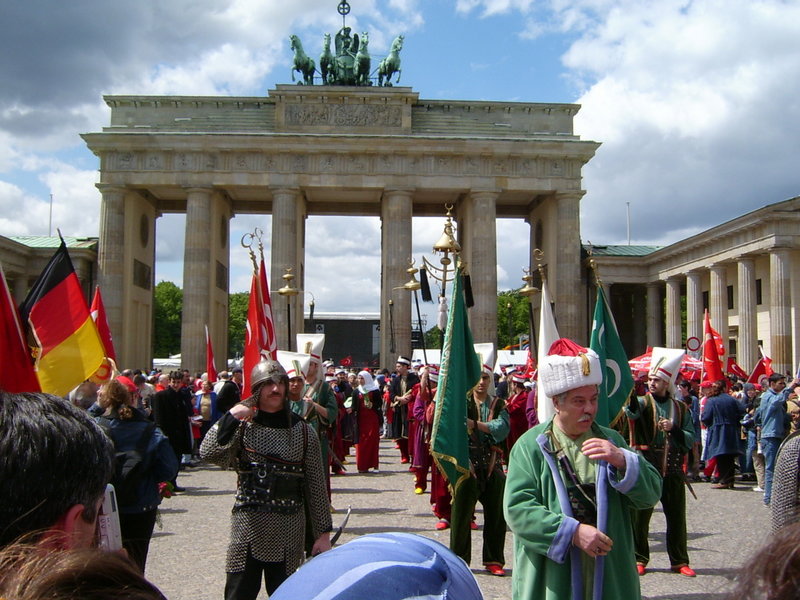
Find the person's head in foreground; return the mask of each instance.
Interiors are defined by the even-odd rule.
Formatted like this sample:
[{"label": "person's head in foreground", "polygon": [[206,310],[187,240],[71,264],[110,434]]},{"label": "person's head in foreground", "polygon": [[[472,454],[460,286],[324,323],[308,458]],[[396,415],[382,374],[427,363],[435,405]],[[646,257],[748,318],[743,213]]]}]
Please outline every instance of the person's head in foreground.
[{"label": "person's head in foreground", "polygon": [[483,598],[474,576],[467,565],[448,548],[433,540],[414,534],[392,532],[361,536],[341,546],[317,556],[288,578],[273,594],[272,600],[420,600],[479,600]]},{"label": "person's head in foreground", "polygon": [[104,600],[111,598],[118,600],[165,600],[160,591],[148,581],[130,560],[118,554],[93,548],[77,548],[69,550],[46,550],[37,545],[13,544],[0,551],[0,598],[11,600]]},{"label": "person's head in foreground", "polygon": [[42,393],[0,393],[0,514],[0,548],[23,536],[27,542],[41,542],[55,548],[75,548],[94,546],[97,514],[112,473],[113,444],[87,413],[59,397]]}]

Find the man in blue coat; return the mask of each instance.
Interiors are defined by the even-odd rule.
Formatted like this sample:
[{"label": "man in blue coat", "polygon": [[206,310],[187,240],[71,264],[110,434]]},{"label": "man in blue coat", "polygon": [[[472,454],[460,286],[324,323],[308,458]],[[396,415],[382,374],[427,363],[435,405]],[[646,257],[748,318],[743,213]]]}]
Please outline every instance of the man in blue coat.
[{"label": "man in blue coat", "polygon": [[800,380],[794,380],[791,385],[787,388],[785,376],[779,373],[773,373],[768,380],[769,389],[762,393],[761,400],[755,419],[757,428],[760,432],[760,437],[762,452],[765,458],[765,486],[764,503],[769,506],[770,502],[773,476],[779,447],[786,434],[786,401],[791,392],[800,384]]},{"label": "man in blue coat", "polygon": [[745,412],[744,405],[724,391],[724,381],[714,382],[712,395],[708,398],[702,414],[702,422],[707,427],[706,450],[708,458],[716,457],[719,476],[719,482],[711,487],[719,489],[733,489],[734,483],[734,462],[739,453],[739,444],[741,427],[740,422]]}]

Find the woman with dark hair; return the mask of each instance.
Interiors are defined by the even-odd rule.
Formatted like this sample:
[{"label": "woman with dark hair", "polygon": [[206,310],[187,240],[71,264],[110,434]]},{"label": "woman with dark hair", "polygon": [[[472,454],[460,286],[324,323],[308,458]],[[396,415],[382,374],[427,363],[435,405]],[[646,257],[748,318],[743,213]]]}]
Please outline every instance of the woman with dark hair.
[{"label": "woman with dark hair", "polygon": [[378,386],[374,381],[371,375],[366,369],[358,373],[358,384],[351,397],[351,407],[356,416],[356,431],[354,435],[354,444],[356,448],[356,459],[358,472],[367,473],[371,467],[375,473],[379,471],[379,447],[380,425],[382,418],[382,396]]},{"label": "woman with dark hair", "polygon": [[113,379],[100,391],[99,404],[104,411],[103,415],[97,418],[98,423],[113,441],[118,456],[124,452],[138,452],[141,456],[141,474],[128,491],[117,484],[117,496],[123,545],[130,557],[144,574],[149,546],[161,498],[158,483],[173,480],[178,471],[178,461],[167,438],[156,425],[147,419],[142,411],[135,407],[135,399],[124,384]]}]

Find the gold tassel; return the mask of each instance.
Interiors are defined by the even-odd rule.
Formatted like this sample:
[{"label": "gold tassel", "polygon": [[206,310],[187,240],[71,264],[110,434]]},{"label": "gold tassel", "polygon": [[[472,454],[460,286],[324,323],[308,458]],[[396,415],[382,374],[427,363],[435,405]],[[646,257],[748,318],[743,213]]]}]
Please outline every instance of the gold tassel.
[{"label": "gold tassel", "polygon": [[586,354],[578,354],[581,358],[582,362],[582,373],[584,377],[588,376],[590,373],[590,362]]}]

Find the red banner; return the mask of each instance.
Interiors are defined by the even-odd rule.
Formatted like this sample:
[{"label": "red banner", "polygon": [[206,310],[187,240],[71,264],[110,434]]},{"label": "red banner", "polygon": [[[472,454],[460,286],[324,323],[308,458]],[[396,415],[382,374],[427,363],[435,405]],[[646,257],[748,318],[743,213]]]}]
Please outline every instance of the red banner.
[{"label": "red banner", "polygon": [[724,353],[724,344],[719,333],[714,330],[711,326],[708,310],[706,311],[704,325],[703,362],[703,373],[701,382],[715,382],[725,379],[720,358]]}]

